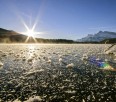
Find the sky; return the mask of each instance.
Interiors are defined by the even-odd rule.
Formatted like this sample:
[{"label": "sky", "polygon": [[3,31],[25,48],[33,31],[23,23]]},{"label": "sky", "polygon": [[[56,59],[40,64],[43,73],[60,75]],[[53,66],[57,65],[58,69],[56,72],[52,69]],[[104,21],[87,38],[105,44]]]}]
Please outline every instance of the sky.
[{"label": "sky", "polygon": [[57,39],[70,39],[75,40],[86,36],[89,34],[94,34],[100,31],[111,31],[116,32],[116,0],[0,0],[0,28],[4,28],[9,30],[13,30],[19,32],[26,32],[27,29],[25,28],[24,23],[31,29],[35,23],[35,27],[34,31],[39,32],[43,32],[43,33],[38,35],[38,37],[44,38]]}]

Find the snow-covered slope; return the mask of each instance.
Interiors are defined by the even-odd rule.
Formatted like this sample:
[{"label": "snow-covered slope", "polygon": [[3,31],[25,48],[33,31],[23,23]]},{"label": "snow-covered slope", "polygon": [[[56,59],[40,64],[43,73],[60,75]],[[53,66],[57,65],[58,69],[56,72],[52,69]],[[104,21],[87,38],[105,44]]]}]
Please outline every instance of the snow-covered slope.
[{"label": "snow-covered slope", "polygon": [[103,31],[99,31],[98,33],[94,34],[88,34],[87,37],[81,38],[83,39],[79,39],[76,41],[83,42],[98,42],[103,40],[112,38],[116,38],[116,33],[115,32]]}]

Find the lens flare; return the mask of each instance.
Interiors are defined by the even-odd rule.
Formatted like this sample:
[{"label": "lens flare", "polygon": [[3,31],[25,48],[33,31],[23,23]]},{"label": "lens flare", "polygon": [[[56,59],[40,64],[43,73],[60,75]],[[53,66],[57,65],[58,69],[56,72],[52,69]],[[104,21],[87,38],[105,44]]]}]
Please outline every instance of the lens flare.
[{"label": "lens flare", "polygon": [[96,59],[96,57],[90,57],[89,59],[90,63],[97,65],[99,67],[101,68],[99,69],[107,70],[111,70],[116,71],[116,69],[112,67],[109,63],[104,61],[100,59]]}]

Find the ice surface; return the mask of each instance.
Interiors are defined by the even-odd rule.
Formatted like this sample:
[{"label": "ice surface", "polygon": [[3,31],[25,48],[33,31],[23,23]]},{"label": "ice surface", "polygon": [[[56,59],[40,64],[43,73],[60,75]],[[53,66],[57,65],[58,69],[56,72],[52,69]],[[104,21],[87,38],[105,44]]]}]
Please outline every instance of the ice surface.
[{"label": "ice surface", "polygon": [[[9,45],[1,44],[0,47],[0,101],[3,102],[59,102],[91,102],[89,101],[94,102],[113,102],[115,101],[116,93],[116,71],[110,70],[103,70],[100,68],[95,64],[88,61],[88,58],[93,57],[94,57],[98,60],[102,60],[106,62],[111,66],[116,69],[116,46],[106,53],[104,52],[105,48],[109,46],[110,45],[87,44],[51,44],[40,44],[36,45],[26,44],[25,45],[17,44],[13,45],[13,44]],[[109,54],[109,52],[113,52],[113,54]]]}]

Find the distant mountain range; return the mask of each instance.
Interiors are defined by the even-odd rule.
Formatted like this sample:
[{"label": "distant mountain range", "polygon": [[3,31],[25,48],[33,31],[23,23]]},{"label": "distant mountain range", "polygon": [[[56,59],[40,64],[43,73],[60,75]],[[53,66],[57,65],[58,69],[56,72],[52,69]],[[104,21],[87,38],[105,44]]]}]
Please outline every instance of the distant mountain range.
[{"label": "distant mountain range", "polygon": [[85,37],[77,40],[79,42],[100,42],[106,39],[109,39],[116,38],[116,33],[115,32],[103,31],[99,31],[98,33],[94,34],[89,34]]}]

